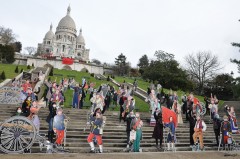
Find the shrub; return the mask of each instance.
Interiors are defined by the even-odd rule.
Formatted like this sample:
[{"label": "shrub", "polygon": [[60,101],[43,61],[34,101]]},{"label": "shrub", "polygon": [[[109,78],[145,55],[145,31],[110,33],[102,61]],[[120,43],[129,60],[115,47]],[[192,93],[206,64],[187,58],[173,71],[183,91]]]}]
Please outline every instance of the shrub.
[{"label": "shrub", "polygon": [[94,73],[91,73],[90,76],[94,77]]},{"label": "shrub", "polygon": [[88,73],[88,70],[86,68],[86,73]]},{"label": "shrub", "polygon": [[15,71],[15,73],[18,73],[19,72],[18,67],[19,66],[16,66]]},{"label": "shrub", "polygon": [[50,70],[49,76],[53,76],[53,67],[51,67]]},{"label": "shrub", "polygon": [[3,80],[7,79],[6,78],[4,70],[1,74],[1,79]]},{"label": "shrub", "polygon": [[34,67],[34,63],[32,63],[32,67]]},{"label": "shrub", "polygon": [[110,77],[108,75],[107,80],[108,81],[110,81]]},{"label": "shrub", "polygon": [[23,67],[20,72],[21,74],[23,71]]},{"label": "shrub", "polygon": [[31,68],[29,64],[27,67],[27,69],[30,69]]}]

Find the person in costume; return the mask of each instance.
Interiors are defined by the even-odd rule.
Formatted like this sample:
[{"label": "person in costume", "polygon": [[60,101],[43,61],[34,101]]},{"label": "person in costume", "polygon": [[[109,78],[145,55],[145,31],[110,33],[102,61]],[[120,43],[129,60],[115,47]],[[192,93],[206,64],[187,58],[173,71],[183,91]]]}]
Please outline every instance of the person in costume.
[{"label": "person in costume", "polygon": [[30,114],[30,109],[32,102],[32,98],[31,97],[27,97],[24,101],[22,105],[22,112],[25,117],[28,117]]},{"label": "person in costume", "polygon": [[56,114],[57,108],[57,106],[55,102],[53,102],[53,104],[52,102],[50,106],[49,104],[49,114],[47,119],[48,125],[49,123],[48,132],[48,139],[52,144],[53,142],[54,135],[53,126],[53,120]]},{"label": "person in costume", "polygon": [[172,150],[174,149],[175,137],[175,128],[172,116],[170,117],[169,118],[169,123],[165,123],[165,127],[168,129],[167,142],[167,149],[168,151],[172,149]]},{"label": "person in costume", "polygon": [[126,126],[127,140],[127,148],[129,148],[131,146],[132,142],[130,142],[130,133],[132,129],[131,126],[132,121],[135,119],[135,115],[133,111],[131,111],[126,117],[125,122],[126,120]]},{"label": "person in costume", "polygon": [[122,114],[122,119],[125,121],[127,115],[134,110],[135,106],[135,101],[133,97],[132,96],[128,96],[127,99],[128,100],[125,100],[123,107],[124,110]]},{"label": "person in costume", "polygon": [[47,87],[48,89],[46,97],[46,105],[50,104],[52,95],[56,92],[57,86],[56,82],[51,82],[53,83],[48,82],[47,78],[44,83]]},{"label": "person in costume", "polygon": [[220,134],[221,124],[222,120],[221,122],[220,118],[218,114],[216,114],[213,120],[213,128],[215,135],[217,146],[219,145],[219,138]]},{"label": "person in costume", "polygon": [[156,108],[160,109],[160,104],[155,94],[155,91],[153,90],[151,90],[151,94],[150,92],[148,99],[147,97],[146,101],[149,101],[150,105],[151,116],[150,119],[150,126],[155,126],[156,122],[154,118],[154,112],[156,109]]},{"label": "person in costume", "polygon": [[214,117],[217,113],[218,115],[218,106],[219,105],[215,104],[215,100],[213,98],[211,101],[211,104],[209,104],[210,114],[211,115],[211,119],[214,119]]},{"label": "person in costume", "polygon": [[136,137],[133,144],[133,151],[136,152],[140,152],[140,142],[142,138],[142,129],[143,123],[141,119],[140,120],[140,115],[137,111],[136,116],[134,120],[132,120],[132,125],[131,123],[133,130],[137,131],[136,132]]},{"label": "person in costume", "polygon": [[89,135],[87,139],[88,142],[90,146],[91,150],[90,152],[95,152],[95,146],[94,148],[93,138],[96,137],[97,142],[99,146],[99,153],[102,153],[103,151],[102,135],[100,133],[100,129],[103,123],[103,120],[101,112],[96,112],[96,117],[91,119],[92,130],[91,130]]},{"label": "person in costume", "polygon": [[58,114],[54,117],[53,122],[53,131],[57,134],[57,138],[55,142],[58,146],[59,146],[63,144],[64,135],[65,131],[64,133],[65,128],[64,121],[66,118],[66,117],[63,113],[63,112],[62,108],[58,108],[56,113]]},{"label": "person in costume", "polygon": [[233,105],[232,107],[231,105],[228,115],[231,126],[231,129],[233,134],[238,134],[239,132],[238,128],[236,115],[234,109]]},{"label": "person in costume", "polygon": [[123,106],[125,102],[127,99],[128,98],[124,95],[127,93],[123,92],[122,91],[119,101],[120,111],[119,118],[119,122],[121,122],[122,118],[123,120],[122,115],[124,111],[124,107]]},{"label": "person in costume", "polygon": [[[156,126],[155,124],[154,130],[152,136],[155,139],[156,143],[156,147],[159,151],[160,150],[162,149],[163,133],[164,124],[163,126],[162,114],[161,113],[157,108],[154,113],[154,117],[156,121]],[[160,145],[158,148],[158,140],[160,140]]]},{"label": "person in costume", "polygon": [[51,99],[51,102],[53,102],[57,104],[57,107],[59,107],[61,102],[65,101],[64,100],[64,98],[60,92],[59,88],[58,90],[57,88],[54,94],[53,92]]},{"label": "person in costume", "polygon": [[74,91],[73,92],[72,104],[72,108],[79,108],[79,102],[82,96],[82,88],[78,85],[80,84],[76,84],[76,86],[74,87],[71,86],[71,87]]},{"label": "person in costume", "polygon": [[228,121],[228,117],[225,115],[224,114],[223,120],[224,120],[221,124],[222,141],[223,147],[224,148],[225,148],[225,144],[228,144],[228,139],[230,138],[232,131],[230,122]]},{"label": "person in costume", "polygon": [[195,145],[194,144],[196,150],[197,148],[197,143],[198,145],[197,139],[199,139],[200,145],[200,149],[203,151],[204,146],[203,141],[203,132],[206,131],[207,126],[206,126],[205,122],[201,119],[200,115],[198,115],[197,118],[196,124],[195,124],[193,137]]},{"label": "person in costume", "polygon": [[24,93],[27,93],[27,89],[29,88],[33,88],[32,87],[29,80],[25,80],[27,81],[23,84],[22,85],[22,89]]},{"label": "person in costume", "polygon": [[196,113],[192,113],[192,114],[189,118],[189,123],[190,129],[189,133],[190,131],[190,147],[192,148],[194,145],[193,135],[194,133],[194,128],[196,124],[197,119],[196,118]]}]

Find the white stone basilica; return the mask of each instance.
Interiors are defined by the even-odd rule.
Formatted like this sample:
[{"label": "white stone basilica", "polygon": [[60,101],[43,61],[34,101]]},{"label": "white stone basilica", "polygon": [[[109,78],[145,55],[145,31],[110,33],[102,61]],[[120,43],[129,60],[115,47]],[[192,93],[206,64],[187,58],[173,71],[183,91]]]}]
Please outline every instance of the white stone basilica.
[{"label": "white stone basilica", "polygon": [[53,33],[52,28],[52,23],[50,26],[50,30],[46,33],[42,43],[38,43],[38,52],[41,54],[47,54],[58,57],[71,57],[78,60],[89,62],[89,52],[90,50],[85,48],[85,42],[84,38],[82,34],[82,30],[81,28],[78,37],[75,23],[73,19],[71,18],[70,14],[71,10],[70,5],[67,10],[67,15],[61,19],[57,26],[55,34]]}]

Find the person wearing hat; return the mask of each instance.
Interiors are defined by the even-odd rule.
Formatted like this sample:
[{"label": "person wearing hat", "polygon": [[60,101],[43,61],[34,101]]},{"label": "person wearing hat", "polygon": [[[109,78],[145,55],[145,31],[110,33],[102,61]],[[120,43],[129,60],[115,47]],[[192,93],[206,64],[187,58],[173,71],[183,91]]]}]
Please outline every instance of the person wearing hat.
[{"label": "person wearing hat", "polygon": [[196,150],[197,148],[197,143],[198,145],[197,139],[199,139],[200,145],[200,149],[203,151],[204,146],[203,141],[203,132],[206,131],[207,126],[206,125],[204,121],[202,120],[200,115],[198,115],[197,118],[196,124],[195,124],[193,137],[195,145],[194,144]]},{"label": "person wearing hat", "polygon": [[221,124],[222,139],[223,148],[225,148],[225,144],[228,144],[228,140],[232,131],[230,122],[228,121],[228,117],[225,115],[224,114],[223,121]]}]

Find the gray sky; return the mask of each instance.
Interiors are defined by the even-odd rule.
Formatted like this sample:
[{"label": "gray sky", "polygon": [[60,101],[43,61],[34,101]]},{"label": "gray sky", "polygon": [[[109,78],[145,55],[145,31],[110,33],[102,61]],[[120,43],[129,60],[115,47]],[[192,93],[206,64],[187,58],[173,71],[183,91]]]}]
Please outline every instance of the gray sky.
[{"label": "gray sky", "polygon": [[121,53],[127,56],[127,60],[131,62],[132,66],[136,66],[140,57],[145,54],[152,59],[156,50],[162,50],[174,54],[177,60],[184,66],[184,58],[187,54],[202,51],[210,51],[218,56],[224,68],[222,72],[229,73],[234,70],[234,77],[239,76],[236,65],[230,63],[230,58],[235,58],[240,59],[239,49],[231,46],[230,42],[240,42],[240,22],[237,21],[240,19],[240,0],[37,0],[1,0],[0,5],[0,25],[10,28],[18,35],[18,40],[22,42],[23,48],[27,46],[32,46],[37,47],[38,43],[42,42],[44,36],[49,29],[52,22],[54,33],[61,18],[66,15],[69,3],[71,7],[71,16],[75,21],[78,32],[82,27],[87,49],[90,48],[90,58],[96,58],[103,62],[114,63],[114,59]]}]

